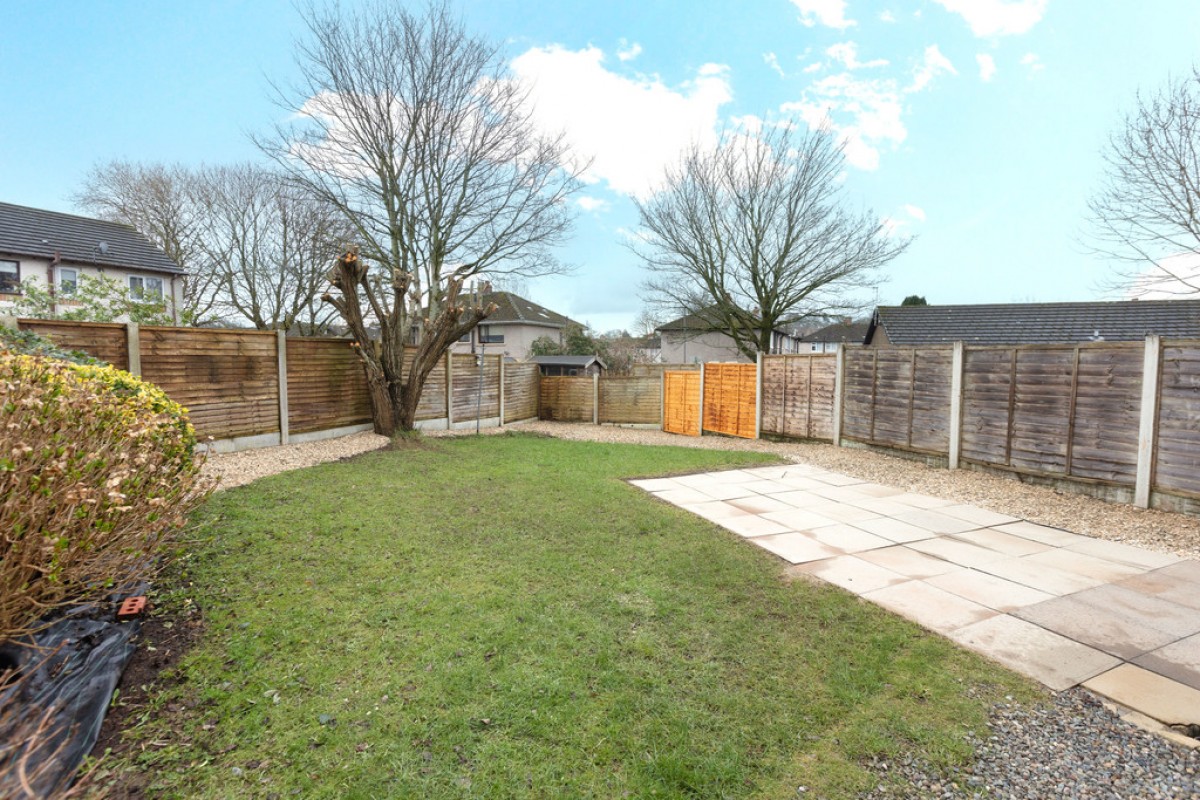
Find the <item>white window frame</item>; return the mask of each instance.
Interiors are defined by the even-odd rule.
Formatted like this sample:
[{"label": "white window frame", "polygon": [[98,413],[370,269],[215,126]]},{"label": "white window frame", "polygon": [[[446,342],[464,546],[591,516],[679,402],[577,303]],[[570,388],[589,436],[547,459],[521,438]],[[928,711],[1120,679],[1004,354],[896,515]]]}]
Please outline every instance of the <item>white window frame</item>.
[{"label": "white window frame", "polygon": [[11,291],[6,290],[2,293],[9,294],[21,294],[21,262],[16,260],[8,259],[0,259],[0,264],[12,265],[15,269],[16,287]]},{"label": "white window frame", "polygon": [[[164,282],[162,278],[138,275],[129,275],[127,280],[131,299],[144,302],[157,302],[164,300]],[[148,284],[157,284],[157,294],[149,290]]]},{"label": "white window frame", "polygon": [[[72,297],[78,292],[79,280],[79,272],[77,268],[60,267],[56,267],[56,290],[59,295],[63,297]],[[70,275],[69,282],[67,277],[68,273]],[[68,290],[68,284],[71,288]]]}]

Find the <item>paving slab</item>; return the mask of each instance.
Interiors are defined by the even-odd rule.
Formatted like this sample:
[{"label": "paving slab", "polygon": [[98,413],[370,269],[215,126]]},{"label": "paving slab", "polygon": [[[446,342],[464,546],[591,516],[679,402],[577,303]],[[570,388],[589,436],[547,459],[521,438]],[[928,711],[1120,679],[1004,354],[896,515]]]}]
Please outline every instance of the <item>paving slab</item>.
[{"label": "paving slab", "polygon": [[786,527],[756,515],[748,514],[743,516],[732,516],[724,519],[716,520],[717,524],[743,537],[753,537],[791,532]]},{"label": "paving slab", "polygon": [[1093,578],[1099,583],[1114,582],[1145,571],[1146,569],[1081,553],[1068,548],[1056,548],[1024,557],[1026,561],[1053,567],[1085,577]]},{"label": "paving slab", "polygon": [[1122,580],[1118,585],[1146,594],[1150,594],[1193,609],[1200,610],[1200,562],[1184,561],[1170,566],[1154,570]]},{"label": "paving slab", "polygon": [[679,483],[673,479],[667,478],[656,478],[654,479],[637,479],[629,481],[629,483],[646,491],[653,492],[664,491],[670,489],[683,488],[683,484]]},{"label": "paving slab", "polygon": [[772,494],[770,498],[786,503],[791,506],[799,508],[804,508],[829,503],[828,499],[815,494],[808,490],[793,490],[790,491]]},{"label": "paving slab", "polygon": [[1093,577],[1079,575],[1070,571],[1031,561],[1035,556],[1005,558],[984,565],[981,570],[990,574],[1057,596],[1070,594],[1099,585],[1105,581]]},{"label": "paving slab", "polygon": [[748,513],[722,501],[710,501],[702,503],[683,504],[680,507],[711,521],[717,522],[731,517],[750,516]]},{"label": "paving slab", "polygon": [[1063,547],[1088,541],[1089,537],[1056,528],[1040,525],[1026,521],[1019,521],[1013,523],[1009,523],[993,526],[997,530],[1057,547]]},{"label": "paving slab", "polygon": [[874,512],[847,504],[831,501],[827,501],[820,504],[807,506],[808,509],[839,522],[845,522],[849,523],[876,518],[880,516]]},{"label": "paving slab", "polygon": [[850,501],[849,504],[884,516],[894,516],[912,510],[913,507],[894,501],[890,498],[867,497],[869,498]]},{"label": "paving slab", "polygon": [[940,633],[947,633],[997,615],[994,610],[930,585],[922,581],[910,581],[864,593],[863,597],[923,626]]},{"label": "paving slab", "polygon": [[713,483],[711,484],[697,484],[689,487],[701,492],[713,499],[720,500],[727,500],[761,496],[748,489],[744,488],[744,484],[732,483],[733,484]]},{"label": "paving slab", "polygon": [[880,536],[898,544],[904,544],[933,537],[937,535],[923,528],[889,517],[879,517],[871,519],[857,521],[850,524],[867,532]]},{"label": "paving slab", "polygon": [[782,534],[756,537],[750,540],[755,544],[777,555],[793,564],[815,561],[843,555],[843,551],[822,543],[804,533],[794,532]]},{"label": "paving slab", "polygon": [[1144,593],[1116,584],[1106,584],[1071,595],[1078,601],[1086,603],[1094,608],[1097,614],[1106,613],[1117,613],[1132,619],[1139,624],[1150,626],[1179,638],[1187,637],[1200,632],[1200,615],[1193,609],[1149,593]]},{"label": "paving slab", "polygon": [[907,546],[914,550],[934,556],[964,567],[979,567],[1008,556],[993,550],[946,536],[927,539],[910,543]]},{"label": "paving slab", "polygon": [[1009,615],[998,615],[949,633],[950,638],[969,648],[1014,670],[1037,680],[1055,691],[1062,691],[1119,665],[1120,660],[1112,656]]},{"label": "paving slab", "polygon": [[838,548],[847,553],[854,553],[893,546],[891,541],[867,532],[848,524],[840,523],[808,529],[807,533],[815,539],[830,546]]},{"label": "paving slab", "polygon": [[956,505],[954,501],[914,492],[906,492],[893,496],[888,499],[919,509],[928,509]]},{"label": "paving slab", "polygon": [[748,489],[758,494],[767,495],[783,492],[793,491],[795,489],[781,481],[766,479],[758,479],[749,481],[739,484],[743,488]]},{"label": "paving slab", "polygon": [[915,509],[911,511],[896,515],[895,519],[911,524],[937,534],[954,534],[976,529],[982,526],[946,515],[932,509]]},{"label": "paving slab", "polygon": [[1123,543],[1099,539],[1087,539],[1086,541],[1071,545],[1065,549],[1133,568],[1139,572],[1161,568],[1184,561],[1175,555],[1155,552]]},{"label": "paving slab", "polygon": [[1135,664],[1198,690],[1200,690],[1200,634],[1185,638],[1143,655],[1133,660]]},{"label": "paving slab", "polygon": [[867,592],[907,582],[909,578],[852,555],[845,555],[800,565],[794,570],[818,577],[827,582],[860,595]]},{"label": "paving slab", "polygon": [[820,527],[834,525],[835,521],[816,512],[801,508],[787,507],[787,509],[761,514],[765,518],[785,526],[791,530],[800,531],[805,531]]},{"label": "paving slab", "polygon": [[675,505],[680,505],[692,503],[699,503],[711,501],[713,498],[696,489],[688,487],[680,487],[657,491],[652,494],[660,499]]},{"label": "paving slab", "polygon": [[978,530],[969,531],[948,537],[955,540],[962,541],[993,550],[1008,556],[1020,556],[1029,555],[1051,549],[1050,545],[1045,544],[990,528],[983,528]]},{"label": "paving slab", "polygon": [[867,483],[862,479],[831,472],[815,472],[809,476],[827,484],[837,486],[846,486]]},{"label": "paving slab", "polygon": [[1014,616],[1125,660],[1132,659],[1177,640],[1178,636],[1145,624],[1144,620],[1124,615],[1112,610],[1105,611],[1079,599],[1077,594],[1056,598],[1015,611]]},{"label": "paving slab", "polygon": [[911,578],[920,580],[962,569],[962,567],[943,560],[911,549],[907,546],[897,544],[897,546],[862,552],[860,557],[876,565]]},{"label": "paving slab", "polygon": [[1083,686],[1126,706],[1137,710],[1167,724],[1193,724],[1200,720],[1200,690],[1186,685],[1132,664],[1123,664],[1083,682]]},{"label": "paving slab", "polygon": [[926,583],[1004,613],[1052,599],[1053,595],[973,569],[964,569],[946,573],[925,579]]},{"label": "paving slab", "polygon": [[756,494],[749,497],[735,498],[728,501],[732,506],[753,514],[764,514],[768,512],[787,510],[794,510],[793,506],[770,497]]},{"label": "paving slab", "polygon": [[1020,520],[1014,517],[969,505],[961,504],[957,505],[943,506],[937,508],[938,512],[969,522],[974,523],[981,527],[1016,522]]}]

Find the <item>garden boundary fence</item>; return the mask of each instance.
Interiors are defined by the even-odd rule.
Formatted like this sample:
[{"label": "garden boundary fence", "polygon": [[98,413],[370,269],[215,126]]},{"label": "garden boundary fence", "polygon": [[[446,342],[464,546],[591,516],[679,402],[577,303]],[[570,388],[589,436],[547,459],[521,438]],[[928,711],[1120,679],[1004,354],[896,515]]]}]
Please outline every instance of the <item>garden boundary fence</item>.
[{"label": "garden boundary fence", "polygon": [[[371,429],[370,403],[361,361],[351,340],[331,337],[289,337],[278,331],[140,326],[134,323],[95,323],[51,320],[17,319],[17,328],[43,334],[65,348],[83,351],[158,385],[175,401],[186,407],[199,436],[220,452],[325,438]],[[491,427],[537,417],[539,371],[536,364],[504,364],[502,356],[447,355],[428,377],[418,409],[418,427],[430,429]]]}]

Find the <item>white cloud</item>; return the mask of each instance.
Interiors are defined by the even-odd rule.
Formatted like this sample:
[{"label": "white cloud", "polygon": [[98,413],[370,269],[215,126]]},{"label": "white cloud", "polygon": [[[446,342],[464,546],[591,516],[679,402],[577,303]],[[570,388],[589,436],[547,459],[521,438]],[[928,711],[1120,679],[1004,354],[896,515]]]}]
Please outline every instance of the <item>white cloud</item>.
[{"label": "white cloud", "polygon": [[586,176],[591,181],[605,180],[617,192],[644,196],[661,177],[665,166],[675,163],[682,149],[694,141],[714,141],[721,107],[733,98],[726,66],[705,63],[694,78],[677,88],[669,88],[656,76],[625,77],[604,69],[604,52],[592,46],[575,52],[558,46],[534,47],[512,60],[513,73],[530,84],[536,122],[547,131],[564,131],[575,152],[595,158]]},{"label": "white cloud", "polygon": [[617,51],[617,56],[620,61],[625,62],[635,59],[642,51],[642,46],[635,42],[630,44],[626,40],[622,39],[619,47]]},{"label": "white cloud", "polygon": [[925,50],[922,62],[918,65],[914,71],[912,84],[904,91],[909,92],[917,92],[923,90],[937,75],[946,73],[958,74],[953,65],[941,52],[937,45],[930,45]]},{"label": "white cloud", "polygon": [[816,80],[806,90],[801,100],[782,104],[780,111],[796,115],[812,129],[827,121],[844,144],[846,160],[849,164],[863,170],[873,170],[878,167],[882,148],[895,149],[907,138],[907,129],[903,121],[904,95],[923,91],[940,74],[957,74],[953,66],[934,44],[925,49],[921,62],[914,67],[910,84],[903,88],[895,78],[860,78],[848,71]]},{"label": "white cloud", "polygon": [[994,60],[990,54],[976,54],[976,60],[978,64],[981,80],[985,82],[989,82],[995,74],[996,68]]},{"label": "white cloud", "polygon": [[786,78],[786,74],[779,63],[777,56],[774,52],[768,52],[763,55],[764,62],[769,66],[781,77]]},{"label": "white cloud", "polygon": [[801,13],[801,22],[808,27],[812,27],[817,24],[841,30],[857,24],[854,20],[850,20],[845,17],[845,0],[791,0]]},{"label": "white cloud", "polygon": [[976,36],[985,37],[1022,34],[1027,32],[1042,19],[1045,13],[1049,0],[934,0],[948,11],[961,15]]},{"label": "white cloud", "polygon": [[1039,56],[1033,53],[1027,53],[1020,59],[1020,63],[1028,69],[1031,76],[1044,69],[1044,65],[1040,60]]},{"label": "white cloud", "polygon": [[922,208],[909,204],[903,206],[904,211],[912,218],[918,221],[922,222],[926,221],[926,213]]},{"label": "white cloud", "polygon": [[876,59],[866,62],[859,62],[857,56],[857,45],[853,42],[847,41],[830,46],[825,52],[832,59],[841,63],[848,69],[873,68],[887,66],[889,62],[885,59]]},{"label": "white cloud", "polygon": [[609,202],[606,200],[589,196],[581,196],[576,201],[578,205],[586,211],[590,212],[607,210],[610,206]]},{"label": "white cloud", "polygon": [[892,12],[888,10],[885,10],[878,15],[879,21],[886,23],[896,23],[896,18]]},{"label": "white cloud", "polygon": [[817,62],[807,66],[802,69],[802,73],[809,74],[819,71],[824,66],[823,62]]}]

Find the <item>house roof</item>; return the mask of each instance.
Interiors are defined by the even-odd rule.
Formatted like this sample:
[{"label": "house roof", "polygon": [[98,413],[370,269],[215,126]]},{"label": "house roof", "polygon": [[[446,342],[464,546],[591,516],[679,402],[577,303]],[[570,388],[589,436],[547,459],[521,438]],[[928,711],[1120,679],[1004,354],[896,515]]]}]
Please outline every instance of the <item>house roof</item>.
[{"label": "house roof", "polygon": [[801,342],[845,343],[860,344],[865,342],[871,322],[863,322],[839,323],[827,326],[804,336],[800,337]]},{"label": "house roof", "polygon": [[1097,341],[1136,341],[1153,333],[1168,338],[1200,338],[1200,299],[1192,300],[920,306],[880,306],[875,312],[866,342],[873,340],[876,328],[882,326],[891,344],[902,346],[962,342],[981,345],[1045,344]]},{"label": "house roof", "polygon": [[[717,315],[714,307],[709,307],[683,316],[659,326],[654,331],[659,332],[687,332],[692,333],[715,332],[725,332],[725,327],[723,322]],[[789,326],[777,326],[774,332],[790,335]]]},{"label": "house roof", "polygon": [[0,203],[0,253],[52,260],[57,256],[64,262],[101,267],[119,267],[178,274],[184,271],[160,249],[128,225],[4,203]]},{"label": "house roof", "polygon": [[549,355],[547,356],[536,356],[530,359],[540,365],[561,366],[584,368],[590,367],[594,363],[598,363],[603,369],[607,369],[607,365],[596,355]]},{"label": "house roof", "polygon": [[484,297],[484,304],[491,302],[497,304],[497,310],[482,323],[487,325],[504,324],[522,324],[556,328],[563,328],[574,321],[564,316],[510,292],[491,292]]}]

